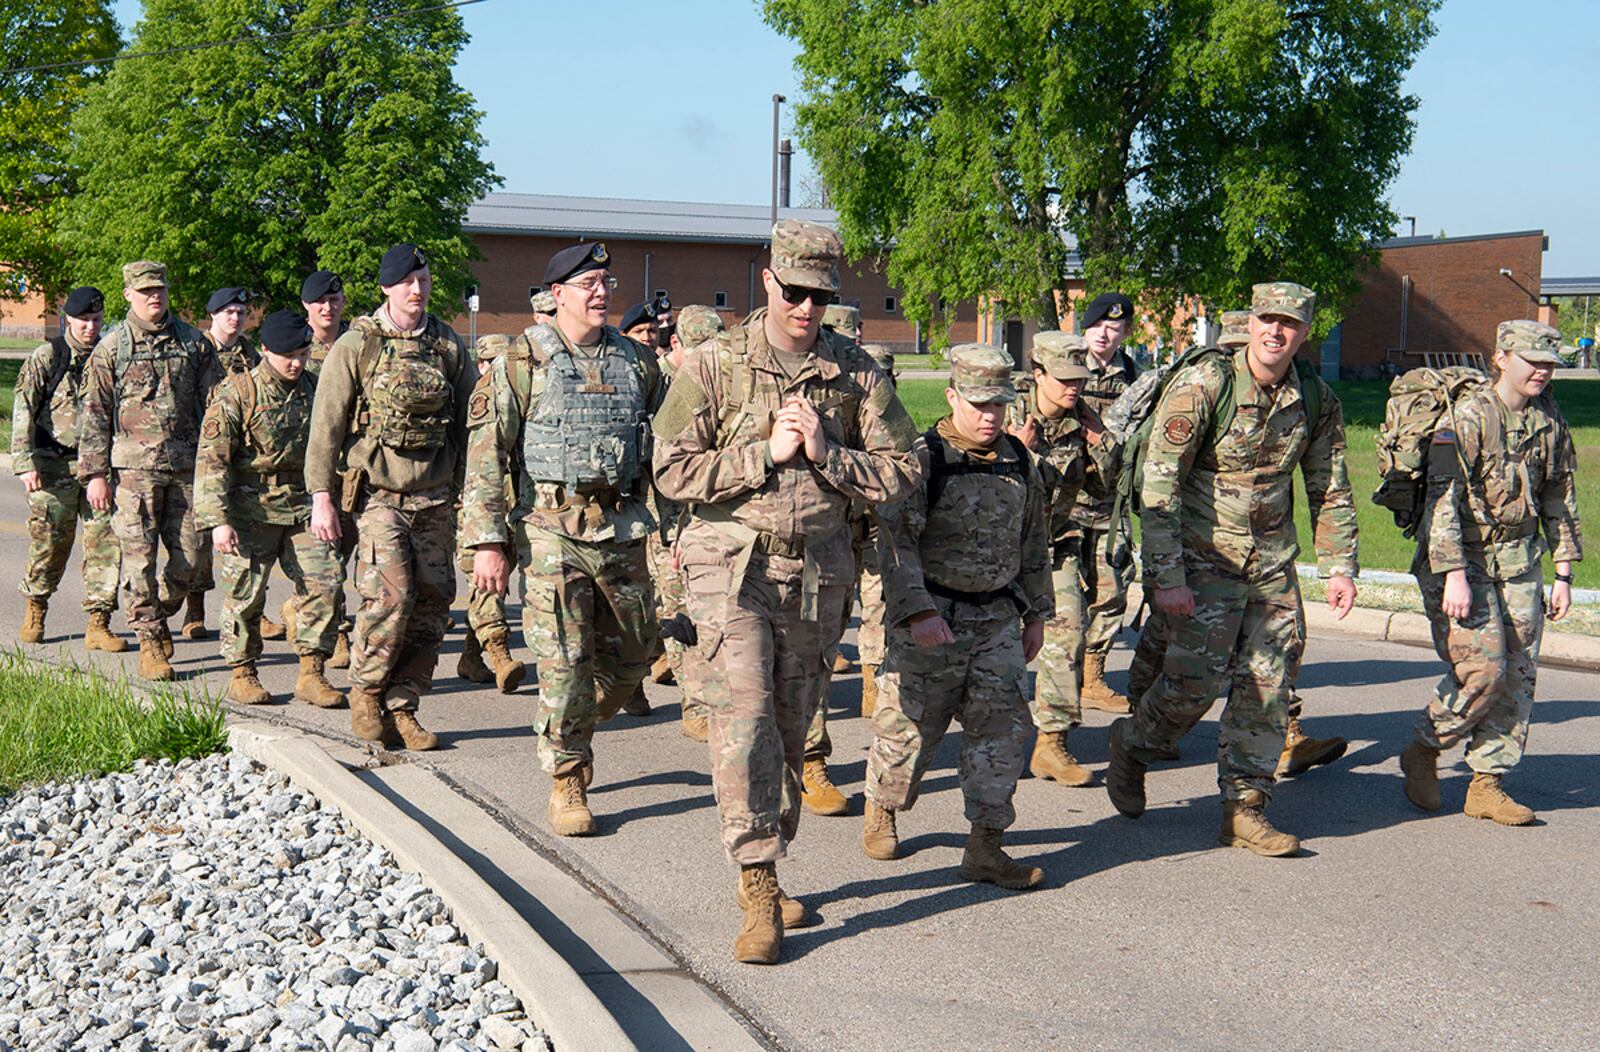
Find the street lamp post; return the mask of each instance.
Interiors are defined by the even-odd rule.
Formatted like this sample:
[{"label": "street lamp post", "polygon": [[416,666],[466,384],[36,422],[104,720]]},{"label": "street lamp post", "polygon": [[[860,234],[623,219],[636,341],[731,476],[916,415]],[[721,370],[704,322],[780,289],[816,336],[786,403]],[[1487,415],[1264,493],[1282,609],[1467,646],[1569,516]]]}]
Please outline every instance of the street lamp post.
[{"label": "street lamp post", "polygon": [[787,100],[783,95],[774,93],[772,97],[773,111],[772,152],[771,225],[775,226],[777,221],[778,203],[779,159],[779,106]]}]

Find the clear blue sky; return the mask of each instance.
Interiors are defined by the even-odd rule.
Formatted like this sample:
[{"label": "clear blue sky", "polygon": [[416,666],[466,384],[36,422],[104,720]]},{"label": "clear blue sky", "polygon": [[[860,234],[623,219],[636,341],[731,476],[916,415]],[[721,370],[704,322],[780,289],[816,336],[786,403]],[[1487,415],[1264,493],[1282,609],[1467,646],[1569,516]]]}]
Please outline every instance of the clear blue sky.
[{"label": "clear blue sky", "polygon": [[[797,95],[792,44],[766,27],[753,0],[676,0],[669,4],[616,0],[492,0],[461,9],[473,39],[458,65],[458,76],[483,109],[487,152],[508,191],[764,204],[770,195],[771,94]],[[1390,194],[1397,213],[1417,216],[1417,233],[1458,235],[1541,228],[1551,237],[1543,269],[1547,276],[1600,275],[1600,213],[1591,190],[1600,158],[1600,125],[1586,112],[1600,71],[1600,5],[1590,0],[1448,0],[1438,17],[1438,33],[1417,62],[1407,85],[1421,100],[1415,146]],[[126,27],[138,15],[138,0],[118,0],[116,8]],[[796,197],[810,167],[797,155]]]}]

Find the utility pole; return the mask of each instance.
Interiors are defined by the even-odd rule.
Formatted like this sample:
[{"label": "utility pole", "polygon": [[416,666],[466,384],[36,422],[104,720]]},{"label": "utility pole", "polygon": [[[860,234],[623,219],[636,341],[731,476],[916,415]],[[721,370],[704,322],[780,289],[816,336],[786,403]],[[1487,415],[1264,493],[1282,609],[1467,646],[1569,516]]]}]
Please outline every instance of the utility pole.
[{"label": "utility pole", "polygon": [[772,97],[773,106],[772,161],[771,223],[774,227],[777,221],[778,203],[779,161],[779,106],[787,100],[783,95],[774,93]]}]

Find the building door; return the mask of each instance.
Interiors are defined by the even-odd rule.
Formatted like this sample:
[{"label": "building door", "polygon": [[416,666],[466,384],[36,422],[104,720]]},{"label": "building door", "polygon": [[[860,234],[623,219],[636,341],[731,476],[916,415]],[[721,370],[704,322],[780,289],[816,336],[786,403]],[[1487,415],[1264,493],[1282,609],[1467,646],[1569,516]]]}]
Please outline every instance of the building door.
[{"label": "building door", "polygon": [[1020,370],[1025,367],[1024,354],[1025,343],[1024,336],[1024,323],[1019,319],[1009,319],[1005,322],[1004,331],[1004,348],[1012,358],[1015,368]]}]

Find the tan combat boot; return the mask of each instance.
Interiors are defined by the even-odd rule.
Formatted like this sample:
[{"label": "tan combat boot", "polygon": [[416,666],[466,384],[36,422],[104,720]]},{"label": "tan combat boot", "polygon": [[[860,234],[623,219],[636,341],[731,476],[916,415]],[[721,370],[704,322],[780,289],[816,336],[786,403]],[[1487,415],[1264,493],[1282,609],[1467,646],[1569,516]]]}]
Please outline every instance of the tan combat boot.
[{"label": "tan combat boot", "polygon": [[286,638],[292,639],[297,631],[297,620],[298,606],[296,598],[292,597],[283,602],[280,607],[280,617],[283,625]]},{"label": "tan combat boot", "polygon": [[842,652],[836,652],[832,665],[832,671],[837,674],[845,673],[849,671],[851,663]]},{"label": "tan combat boot", "polygon": [[154,638],[140,639],[140,653],[138,673],[143,679],[150,681],[170,681],[175,679],[175,672],[162,650],[161,642]]},{"label": "tan combat boot", "polygon": [[457,675],[468,682],[483,684],[496,681],[494,673],[483,661],[483,650],[474,632],[469,629],[465,637],[462,650],[457,667]]},{"label": "tan combat boot", "polygon": [[1066,748],[1067,732],[1040,732],[1037,737],[1030,764],[1030,770],[1038,778],[1055,781],[1061,785],[1069,787],[1080,787],[1088,785],[1092,779],[1091,772],[1079,764]]},{"label": "tan combat boot", "polygon": [[164,620],[158,623],[156,630],[156,637],[165,658],[169,659],[174,655],[175,649],[169,625]]},{"label": "tan combat boot", "polygon": [[848,801],[831,781],[823,758],[816,757],[804,760],[801,789],[803,805],[812,813],[824,816],[835,816],[844,814],[848,809]]},{"label": "tan combat boot", "polygon": [[414,711],[408,710],[392,712],[393,724],[405,748],[411,751],[429,751],[438,748],[440,741],[437,735],[423,727],[417,719]]},{"label": "tan combat boot", "polygon": [[85,642],[86,648],[111,653],[119,653],[128,650],[128,643],[113,632],[110,626],[110,613],[105,611],[94,611],[89,614]]},{"label": "tan combat boot", "polygon": [[861,716],[865,719],[872,719],[876,711],[878,698],[876,678],[876,667],[863,664],[861,682]]},{"label": "tan combat boot", "polygon": [[187,597],[182,632],[186,639],[199,640],[207,637],[205,621],[204,592],[190,592]]},{"label": "tan combat boot", "polygon": [[774,862],[741,866],[740,879],[740,898],[744,903],[744,922],[734,944],[733,954],[736,961],[755,964],[775,964],[779,959],[783,929],[779,889]]},{"label": "tan combat boot", "polygon": [[1115,714],[1127,714],[1131,712],[1131,706],[1128,698],[1112,689],[1104,678],[1106,655],[1102,653],[1087,653],[1084,659],[1083,677],[1080,699],[1082,707],[1096,709]]},{"label": "tan combat boot", "polygon": [[1515,801],[1504,792],[1499,775],[1480,773],[1474,773],[1466,797],[1464,812],[1469,817],[1490,819],[1498,824],[1510,826],[1520,826],[1532,824],[1537,816],[1533,810]]},{"label": "tan combat boot", "polygon": [[709,734],[708,727],[708,717],[704,710],[685,709],[682,715],[681,722],[681,732],[686,736],[698,742],[707,742]]},{"label": "tan combat boot", "polygon": [[492,669],[492,676],[502,694],[513,694],[526,675],[526,667],[523,662],[514,658],[509,650],[505,637],[490,640],[483,648]]},{"label": "tan combat boot", "polygon": [[[817,917],[809,913],[799,901],[789,897],[780,886],[778,890],[780,913],[784,930],[798,929],[813,926],[819,922]],[[747,910],[749,905],[742,881],[736,893],[736,903],[741,911]]]},{"label": "tan combat boot", "polygon": [[260,683],[254,664],[248,663],[233,667],[231,680],[226,695],[227,700],[242,705],[257,705],[271,702],[271,695]]},{"label": "tan combat boot", "polygon": [[1439,810],[1440,800],[1437,770],[1437,764],[1440,751],[1414,740],[1400,753],[1400,765],[1403,776],[1403,789],[1407,799],[1420,809],[1431,812]]},{"label": "tan combat boot", "polygon": [[1300,848],[1300,841],[1292,835],[1278,831],[1265,817],[1264,810],[1266,799],[1262,791],[1250,790],[1242,793],[1238,800],[1224,800],[1219,841],[1222,845],[1242,847],[1264,857],[1281,857],[1297,853]]},{"label": "tan combat boot", "polygon": [[352,686],[348,693],[348,701],[351,713],[351,732],[363,740],[379,742],[390,747],[399,744],[398,733],[393,722],[384,710],[380,694],[366,691]]},{"label": "tan combat boot", "polygon": [[346,698],[326,679],[324,670],[325,660],[321,654],[307,654],[299,657],[299,672],[294,688],[294,695],[298,698],[320,708],[337,708],[344,704]]},{"label": "tan combat boot", "polygon": [[339,669],[349,668],[351,660],[351,647],[349,633],[341,630],[338,634],[334,652],[327,663],[328,667]]},{"label": "tan combat boot", "polygon": [[621,711],[629,715],[639,717],[648,717],[652,711],[652,707],[641,682],[630,697],[622,706]]},{"label": "tan combat boot", "polygon": [[1144,780],[1147,766],[1134,758],[1123,743],[1123,735],[1130,725],[1130,719],[1124,718],[1112,722],[1108,738],[1109,760],[1105,775],[1105,783],[1109,797],[1117,810],[1126,817],[1139,818],[1145,812],[1146,800]]},{"label": "tan combat boot", "polygon": [[561,836],[585,836],[594,834],[597,828],[595,820],[587,804],[585,770],[581,767],[565,774],[556,774],[553,779],[547,810],[547,818],[554,832]]},{"label": "tan combat boot", "polygon": [[278,640],[286,638],[287,633],[285,624],[273,621],[266,614],[262,614],[259,620],[259,635],[262,640]]},{"label": "tan combat boot", "polygon": [[28,596],[26,605],[23,623],[19,631],[19,641],[23,643],[39,643],[43,641],[48,600]]},{"label": "tan combat boot", "polygon": [[1010,858],[1001,848],[1002,830],[973,824],[959,869],[962,879],[974,882],[987,882],[1011,890],[1026,890],[1041,885],[1044,876],[1041,868],[1022,865]]},{"label": "tan combat boot", "polygon": [[663,653],[656,658],[651,667],[650,674],[651,681],[659,685],[671,685],[676,682],[669,654]]},{"label": "tan combat boot", "polygon": [[868,798],[865,807],[865,815],[862,838],[863,851],[868,858],[882,861],[893,860],[899,857],[899,842],[894,811],[883,807]]},{"label": "tan combat boot", "polygon": [[1298,775],[1316,766],[1330,763],[1344,755],[1348,747],[1347,739],[1340,737],[1321,739],[1310,738],[1304,735],[1297,718],[1291,717],[1275,775],[1280,778]]}]

